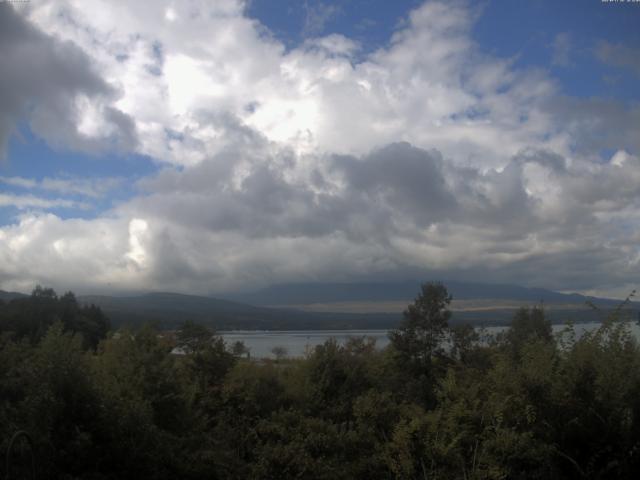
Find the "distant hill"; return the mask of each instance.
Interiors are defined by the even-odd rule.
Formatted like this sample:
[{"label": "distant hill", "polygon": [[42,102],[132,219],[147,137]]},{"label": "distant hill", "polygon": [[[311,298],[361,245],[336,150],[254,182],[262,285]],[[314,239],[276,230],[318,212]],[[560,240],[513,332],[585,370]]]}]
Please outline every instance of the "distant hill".
[{"label": "distant hill", "polygon": [[170,293],[152,293],[143,295],[127,297],[105,296],[78,296],[80,303],[97,305],[105,312],[115,326],[124,325],[133,326],[148,322],[154,322],[165,328],[175,328],[185,321],[190,320],[209,325],[218,330],[248,329],[269,330],[375,328],[388,328],[395,325],[399,320],[399,315],[387,314],[369,314],[313,313],[294,310],[259,307],[232,301],[201,296]]},{"label": "distant hill", "polygon": [[27,295],[22,293],[16,292],[9,292],[1,290],[0,291],[0,300],[7,302],[14,299],[19,298],[26,297]]},{"label": "distant hill", "polygon": [[[78,296],[79,303],[98,305],[110,319],[113,326],[129,325],[134,326],[149,322],[158,324],[161,328],[175,328],[185,321],[190,320],[206,324],[218,330],[281,330],[394,328],[400,322],[404,308],[417,296],[419,289],[419,282],[397,283],[305,284],[277,285],[257,291],[228,296],[224,299],[173,293],[154,293],[132,296],[110,296],[100,295]],[[619,300],[603,299],[510,285],[468,283],[449,281],[444,282],[454,298],[452,323],[466,323],[492,325],[509,323],[518,307],[544,302],[549,317],[553,322],[561,323],[569,319],[578,322],[598,320],[608,310],[619,304]],[[0,291],[0,299],[6,302],[26,295],[20,293]],[[602,312],[595,312],[586,305],[587,300],[602,308]],[[639,308],[635,302],[632,314],[635,319]]]},{"label": "distant hill", "polygon": [[[420,282],[402,282],[400,283],[315,283],[274,285],[254,292],[249,292],[227,296],[229,299],[256,305],[302,305],[306,304],[365,301],[410,301],[416,297],[420,288]],[[541,288],[530,288],[507,284],[490,284],[450,281],[443,282],[455,300],[489,299],[552,303],[581,304],[590,301],[603,305],[618,304],[619,300],[602,299],[575,294],[565,294]]]},{"label": "distant hill", "polygon": [[[590,297],[575,293],[567,294],[541,288],[530,288],[508,284],[489,284],[453,281],[443,281],[454,300],[451,307],[453,312],[452,323],[493,324],[508,324],[517,308],[543,303],[549,319],[555,323],[563,323],[568,320],[576,322],[600,321],[610,310],[620,304],[620,300]],[[420,281],[393,283],[316,283],[275,285],[256,291],[233,295],[226,298],[255,305],[295,309],[328,315],[340,313],[372,312],[400,315],[404,309],[419,293]],[[637,318],[640,305],[632,303],[630,315],[633,319]],[[594,311],[587,303],[596,304],[602,311]]]}]

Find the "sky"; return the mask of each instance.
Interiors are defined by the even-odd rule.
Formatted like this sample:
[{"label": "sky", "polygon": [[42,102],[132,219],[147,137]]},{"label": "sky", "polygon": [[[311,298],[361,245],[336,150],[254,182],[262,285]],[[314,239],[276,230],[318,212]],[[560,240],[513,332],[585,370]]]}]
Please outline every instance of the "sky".
[{"label": "sky", "polygon": [[624,298],[639,283],[640,262],[640,2],[582,1],[346,1],[232,0],[207,1],[33,0],[0,4],[0,289],[29,291],[37,284],[84,293],[167,291],[212,294],[255,289],[276,283],[435,280],[451,279],[534,286]]}]

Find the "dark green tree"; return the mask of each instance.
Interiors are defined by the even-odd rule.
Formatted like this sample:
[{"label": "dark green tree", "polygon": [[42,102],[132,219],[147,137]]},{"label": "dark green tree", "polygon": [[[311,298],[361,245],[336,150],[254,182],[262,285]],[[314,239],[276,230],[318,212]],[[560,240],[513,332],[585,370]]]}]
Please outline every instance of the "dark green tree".
[{"label": "dark green tree", "polygon": [[473,356],[471,355],[479,339],[479,334],[471,324],[463,324],[452,327],[450,333],[451,351],[451,355],[466,364]]},{"label": "dark green tree", "polygon": [[392,345],[402,358],[417,366],[427,367],[431,365],[433,356],[443,353],[442,344],[445,338],[451,313],[448,308],[452,299],[445,286],[438,282],[431,282],[421,285],[421,292],[412,304],[407,307],[403,314],[404,318],[402,323],[398,329],[392,331],[389,335]]},{"label": "dark green tree", "polygon": [[238,357],[242,357],[245,356],[250,359],[250,350],[245,344],[243,341],[238,340],[231,345],[231,352],[234,356]]},{"label": "dark green tree", "polygon": [[553,341],[553,335],[550,321],[545,316],[544,309],[540,306],[536,306],[532,308],[522,307],[515,314],[509,329],[505,333],[503,338],[515,356],[522,350],[522,348],[527,344],[538,341],[548,343]]},{"label": "dark green tree", "polygon": [[9,333],[14,339],[27,339],[34,344],[41,340],[50,327],[59,320],[62,324],[64,332],[78,333],[82,338],[83,348],[95,349],[101,339],[105,338],[110,326],[109,321],[100,308],[94,305],[80,305],[73,293],[68,292],[59,298],[53,289],[37,286],[29,297],[14,299],[0,308],[0,331]]},{"label": "dark green tree", "polygon": [[178,346],[183,349],[186,353],[195,353],[206,349],[211,346],[214,337],[214,333],[210,328],[189,320],[183,323],[177,333]]}]

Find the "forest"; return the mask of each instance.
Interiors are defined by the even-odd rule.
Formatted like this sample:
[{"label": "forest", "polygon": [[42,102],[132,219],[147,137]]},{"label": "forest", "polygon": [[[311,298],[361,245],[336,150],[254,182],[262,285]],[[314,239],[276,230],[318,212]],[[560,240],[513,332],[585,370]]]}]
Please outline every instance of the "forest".
[{"label": "forest", "polygon": [[[100,308],[81,305],[71,292],[58,296],[53,290],[37,287],[31,296],[0,303],[0,448],[3,478],[102,479],[140,478],[229,479],[400,479],[636,478],[640,471],[640,351],[623,302],[592,331],[578,336],[572,324],[555,336],[542,306],[519,309],[502,335],[490,337],[468,325],[450,326],[450,294],[441,283],[425,283],[405,312],[398,328],[390,332],[390,346],[379,350],[371,339],[357,337],[342,345],[330,339],[301,358],[249,359],[242,344],[228,345],[209,328],[187,321],[174,333],[148,326],[114,331]],[[178,345],[183,355],[171,354]]]}]

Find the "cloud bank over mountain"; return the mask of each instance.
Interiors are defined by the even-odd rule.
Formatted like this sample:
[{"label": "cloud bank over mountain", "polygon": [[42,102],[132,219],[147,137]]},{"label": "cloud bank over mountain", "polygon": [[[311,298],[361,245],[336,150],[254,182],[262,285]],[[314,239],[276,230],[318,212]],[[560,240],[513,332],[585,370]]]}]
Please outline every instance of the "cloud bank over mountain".
[{"label": "cloud bank over mountain", "polygon": [[[138,182],[135,195],[95,218],[66,218],[53,214],[36,196],[46,183],[22,178],[23,195],[0,195],[0,201],[22,206],[15,221],[0,228],[0,288],[29,288],[36,282],[84,290],[167,290],[205,293],[256,287],[276,282],[445,276],[607,292],[627,290],[640,274],[640,107],[617,99],[569,97],[546,70],[518,67],[515,60],[486,53],[474,40],[473,28],[480,12],[464,2],[428,2],[412,11],[384,46],[367,54],[356,40],[337,34],[309,37],[295,47],[287,47],[257,20],[249,17],[244,2],[135,2],[91,0],[29,3],[15,8],[0,3],[0,60],[13,66],[9,76],[0,80],[0,148],[22,121],[54,148],[91,153],[95,162],[105,150],[150,156],[158,169]],[[621,64],[625,56],[608,44],[600,44],[594,56]],[[83,195],[91,202],[92,183],[76,179]],[[105,195],[110,187],[95,188]]]}]

